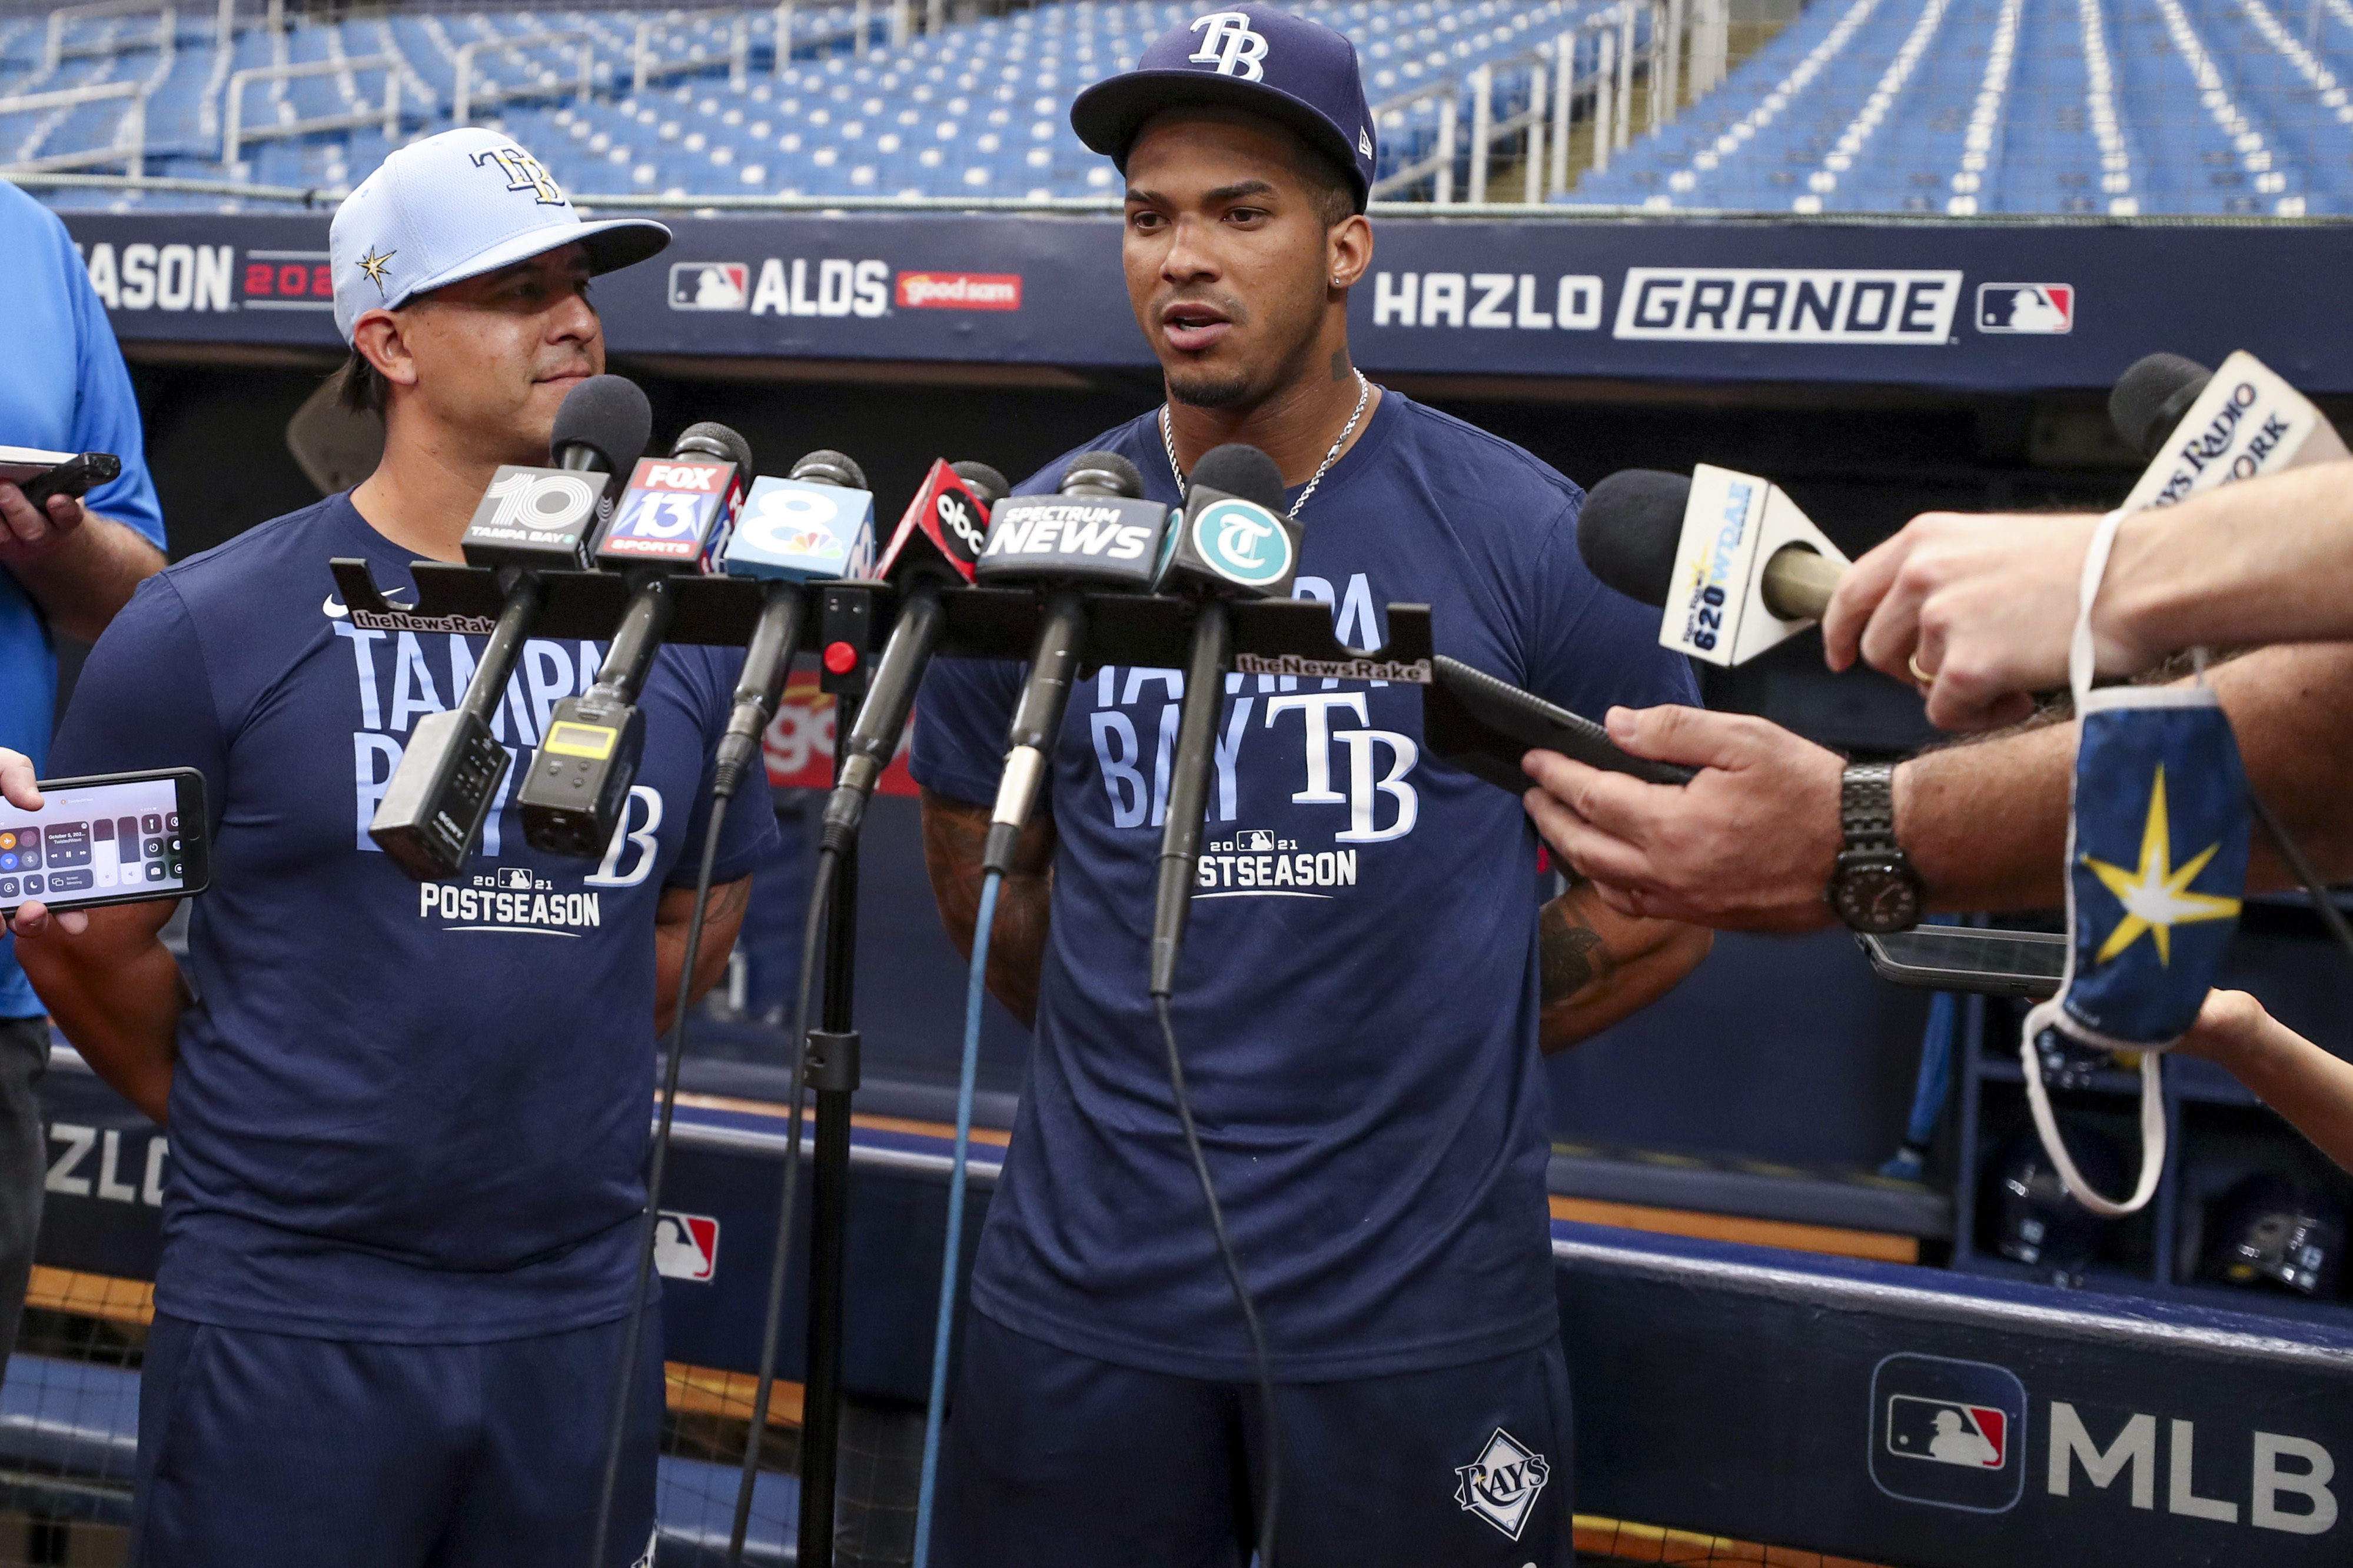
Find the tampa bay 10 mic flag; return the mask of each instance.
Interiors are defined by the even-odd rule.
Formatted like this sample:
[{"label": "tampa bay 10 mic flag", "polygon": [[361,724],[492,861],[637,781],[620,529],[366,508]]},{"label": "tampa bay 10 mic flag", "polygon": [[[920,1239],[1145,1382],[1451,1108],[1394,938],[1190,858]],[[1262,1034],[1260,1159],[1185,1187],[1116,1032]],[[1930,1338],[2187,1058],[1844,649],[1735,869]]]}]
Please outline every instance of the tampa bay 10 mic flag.
[{"label": "tampa bay 10 mic flag", "polygon": [[[2028,1013],[2021,1044],[2031,1108],[2047,1150],[2074,1197],[2094,1212],[2112,1216],[2136,1212],[2152,1196],[2165,1161],[2165,1121],[2159,1057],[2191,1027],[2219,973],[2235,931],[2249,856],[2250,806],[2242,763],[2228,718],[2202,677],[2191,686],[2090,688],[2094,665],[2088,621],[2122,510],[2104,520],[2086,555],[2070,663],[2079,728],[2068,854],[2069,959],[2059,994]],[[2135,1193],[2119,1203],[2092,1190],[2070,1159],[2050,1107],[2037,1043],[2046,1028],[2086,1047],[2142,1052],[2142,1164]]]}]

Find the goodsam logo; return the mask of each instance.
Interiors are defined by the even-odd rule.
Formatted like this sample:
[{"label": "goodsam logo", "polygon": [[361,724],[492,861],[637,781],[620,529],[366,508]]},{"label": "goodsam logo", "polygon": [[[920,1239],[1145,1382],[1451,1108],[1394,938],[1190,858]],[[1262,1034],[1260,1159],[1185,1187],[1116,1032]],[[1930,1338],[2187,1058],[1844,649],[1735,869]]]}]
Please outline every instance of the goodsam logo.
[{"label": "goodsam logo", "polygon": [[751,274],[748,264],[733,262],[690,262],[672,264],[669,276],[669,302],[671,310],[739,311],[749,308]]},{"label": "goodsam logo", "polygon": [[1022,276],[1018,274],[988,274],[956,272],[901,272],[896,275],[896,303],[902,308],[1018,310],[1022,305]]},{"label": "goodsam logo", "polygon": [[2071,333],[2074,317],[2075,291],[2072,285],[2061,283],[1984,283],[1977,289],[1977,331],[1986,333],[2058,335]]},{"label": "goodsam logo", "polygon": [[1241,585],[1255,586],[1278,582],[1292,567],[1291,543],[1285,529],[1264,509],[1246,500],[1229,499],[1214,502],[1196,515],[1192,522],[1194,548],[1203,561],[1221,575]]},{"label": "goodsam logo", "polygon": [[1612,334],[1621,340],[1898,345],[1944,344],[1952,327],[1963,276],[1957,271],[1738,268],[1699,269],[1636,268],[1628,269]]},{"label": "goodsam logo", "polygon": [[2022,1492],[2027,1395],[2017,1375],[1996,1364],[1901,1352],[1883,1360],[1873,1374],[1870,1472],[1882,1492],[1905,1500],[1979,1513],[2001,1513],[2016,1506]]}]

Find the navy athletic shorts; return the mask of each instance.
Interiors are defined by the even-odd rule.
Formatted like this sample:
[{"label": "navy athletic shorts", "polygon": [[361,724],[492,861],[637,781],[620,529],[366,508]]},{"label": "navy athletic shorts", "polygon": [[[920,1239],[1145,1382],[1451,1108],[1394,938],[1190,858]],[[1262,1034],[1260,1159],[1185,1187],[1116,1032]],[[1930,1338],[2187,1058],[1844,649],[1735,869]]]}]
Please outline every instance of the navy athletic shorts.
[{"label": "navy athletic shorts", "polygon": [[[158,1314],[147,1344],[142,1386],[132,1564],[153,1568],[580,1568],[590,1550],[624,1321],[543,1337],[471,1344],[418,1345],[331,1341],[223,1328]],[[649,1310],[608,1543],[613,1568],[628,1568],[649,1554],[663,1396],[659,1315]]]},{"label": "navy athletic shorts", "polygon": [[[943,1568],[1085,1568],[1148,1563],[1154,1568],[1238,1568],[1250,1561],[1255,1536],[1255,1496],[1263,1480],[1263,1426],[1255,1385],[1205,1382],[1141,1371],[1059,1349],[972,1312],[966,1321],[955,1408],[944,1445],[933,1560]],[[1556,1340],[1533,1350],[1458,1367],[1342,1382],[1277,1385],[1283,1444],[1278,1551],[1283,1568],[1567,1568],[1573,1563],[1570,1405],[1564,1354]]]}]

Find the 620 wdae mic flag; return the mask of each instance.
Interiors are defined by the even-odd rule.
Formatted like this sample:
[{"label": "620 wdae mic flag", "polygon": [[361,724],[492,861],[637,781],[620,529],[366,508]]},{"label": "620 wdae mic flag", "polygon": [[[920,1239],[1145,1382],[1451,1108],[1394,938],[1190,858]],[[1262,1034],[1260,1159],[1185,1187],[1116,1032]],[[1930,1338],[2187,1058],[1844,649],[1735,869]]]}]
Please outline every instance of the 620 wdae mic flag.
[{"label": "620 wdae mic flag", "polygon": [[[2046,1148],[2072,1194],[2094,1213],[2115,1216],[2135,1212],[2152,1196],[2165,1163],[2166,1126],[2159,1056],[2190,1028],[2219,973],[2236,928],[2249,854],[2250,795],[2234,734],[2213,690],[2201,680],[2191,686],[2091,688],[2093,659],[2089,616],[2117,525],[2125,511],[2104,519],[2085,563],[2069,665],[2080,723],[2068,850],[2069,957],[2060,994],[2029,1011],[2021,1046],[2031,1109]],[[2047,1028],[2086,1047],[2142,1051],[2142,1164],[2135,1193],[2119,1203],[2092,1190],[2068,1154],[2043,1084],[2039,1040]]]}]

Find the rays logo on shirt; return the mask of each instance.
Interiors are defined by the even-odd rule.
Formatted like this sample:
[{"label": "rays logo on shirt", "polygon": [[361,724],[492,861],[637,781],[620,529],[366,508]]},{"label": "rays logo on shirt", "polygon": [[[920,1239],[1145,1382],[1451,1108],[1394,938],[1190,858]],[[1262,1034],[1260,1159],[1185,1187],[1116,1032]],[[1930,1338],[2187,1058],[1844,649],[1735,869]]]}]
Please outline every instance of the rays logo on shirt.
[{"label": "rays logo on shirt", "polygon": [[2074,795],[2073,864],[2073,973],[2063,1004],[2069,1019],[2113,1041],[2159,1044],[2179,1037],[2195,1018],[2235,932],[2248,859],[2249,826],[2244,774],[2227,718],[2220,707],[2210,703],[2092,707],[2083,717]]},{"label": "rays logo on shirt", "polygon": [[[355,679],[357,721],[353,731],[353,847],[361,853],[381,853],[366,832],[418,719],[445,710],[463,695],[476,670],[476,656],[467,636],[415,629],[405,624],[375,625],[385,616],[335,616],[343,607],[331,600],[325,606],[334,636],[348,645]],[[498,866],[460,879],[419,884],[417,916],[449,931],[580,937],[602,925],[604,891],[638,887],[651,875],[659,858],[664,801],[654,786],[635,784],[611,844],[595,868],[562,888],[525,866]],[[495,861],[510,847],[502,841],[514,783],[557,702],[588,689],[604,658],[599,645],[533,638],[527,641],[491,719],[491,736],[508,748],[513,762],[483,825],[479,858]]]},{"label": "rays logo on shirt", "polygon": [[[1373,690],[1386,682],[1233,672],[1226,678],[1229,700],[1215,740],[1208,835],[1197,864],[1197,898],[1334,898],[1359,885],[1364,848],[1405,839],[1420,821],[1421,795],[1412,778],[1421,758],[1415,736],[1374,723]],[[1093,710],[1085,717],[1113,828],[1159,829],[1164,820],[1186,676],[1177,669],[1104,668],[1093,678]],[[1341,591],[1321,577],[1299,577],[1294,593],[1333,605],[1338,639],[1350,647],[1378,647],[1387,642],[1366,574],[1356,573]],[[1282,770],[1281,794],[1295,810],[1281,820],[1240,824],[1242,778],[1268,768]]]}]

